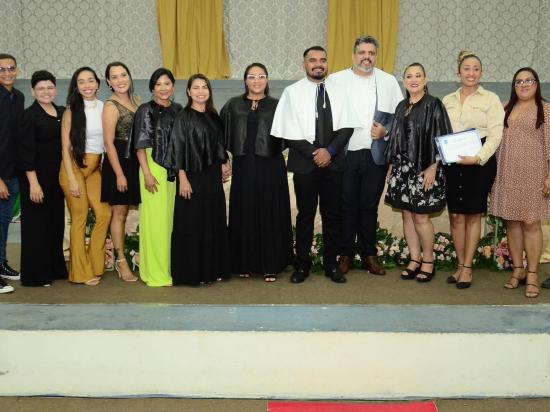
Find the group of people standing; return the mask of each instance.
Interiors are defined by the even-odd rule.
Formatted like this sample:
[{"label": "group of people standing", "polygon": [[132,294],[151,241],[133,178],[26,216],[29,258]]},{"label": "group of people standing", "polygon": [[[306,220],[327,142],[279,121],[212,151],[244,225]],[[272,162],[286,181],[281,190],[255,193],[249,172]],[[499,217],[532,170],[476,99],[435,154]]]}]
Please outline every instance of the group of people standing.
[{"label": "group of people standing", "polygon": [[[510,101],[503,106],[497,96],[480,85],[482,62],[473,52],[461,52],[456,63],[461,87],[441,100],[428,94],[426,71],[421,63],[411,63],[404,72],[405,99],[395,77],[375,67],[379,44],[373,36],[360,36],[353,45],[352,67],[328,76],[327,53],[321,46],[309,47],[302,56],[306,77],[286,88],[279,101],[269,95],[268,70],[262,63],[253,63],[244,70],[244,93],[229,100],[218,114],[214,107],[210,80],[199,73],[188,78],[186,90],[188,98],[185,108],[173,101],[175,78],[169,70],[160,67],[149,79],[152,100],[139,106],[129,69],[121,61],[108,64],[104,76],[113,95],[104,103],[97,99],[100,80],[90,67],[79,68],[71,78],[66,109],[55,105],[55,76],[45,71],[34,72],[31,82],[35,102],[24,111],[23,95],[12,86],[18,70],[14,56],[0,54],[0,108],[0,160],[17,159],[0,163],[1,248],[0,267],[2,278],[18,279],[19,273],[7,265],[5,250],[7,212],[20,183],[22,199],[21,283],[28,286],[45,286],[60,278],[87,285],[98,285],[104,272],[105,239],[110,229],[116,255],[115,268],[122,281],[137,282],[124,255],[125,222],[130,205],[140,205],[140,277],[148,286],[199,285],[227,279],[233,274],[245,277],[260,274],[268,283],[293,262],[292,283],[303,283],[309,276],[315,214],[319,205],[324,240],[323,259],[325,275],[336,283],[343,283],[357,253],[361,256],[362,268],[375,275],[386,274],[377,259],[376,234],[379,203],[387,180],[386,204],[402,211],[403,228],[411,259],[400,276],[403,280],[431,281],[436,274],[433,255],[434,229],[429,216],[448,207],[459,268],[446,281],[461,290],[471,286],[473,259],[481,233],[481,220],[491,191],[490,212],[507,220],[508,242],[514,265],[512,277],[504,286],[512,290],[526,283],[525,297],[536,297],[539,293],[538,267],[542,246],[541,219],[550,217],[550,128],[544,128],[550,107],[541,96],[538,74],[531,68],[520,68],[513,77]],[[482,136],[483,147],[475,156],[461,156],[457,164],[443,165],[434,138],[473,128]],[[71,247],[68,273],[62,256],[63,196],[71,215]],[[297,211],[294,256],[287,169],[293,174]],[[227,220],[223,182],[232,177]],[[85,231],[90,207],[95,219],[87,246]],[[14,290],[2,281],[1,292]],[[288,147],[287,166],[282,153]]]}]

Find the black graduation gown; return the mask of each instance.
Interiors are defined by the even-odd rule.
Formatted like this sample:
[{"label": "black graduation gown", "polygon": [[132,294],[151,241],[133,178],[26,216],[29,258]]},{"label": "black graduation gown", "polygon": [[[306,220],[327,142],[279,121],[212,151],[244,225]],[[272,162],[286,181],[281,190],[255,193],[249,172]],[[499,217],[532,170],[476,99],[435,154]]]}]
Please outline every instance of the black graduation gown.
[{"label": "black graduation gown", "polygon": [[233,154],[233,171],[229,207],[229,237],[231,248],[231,273],[247,273],[275,274],[284,270],[293,260],[292,233],[289,192],[286,168],[282,152],[284,148],[284,140],[270,136],[271,125],[278,100],[269,97],[259,100],[257,110],[251,110],[251,101],[239,95],[227,102],[221,112],[225,128],[225,146]]},{"label": "black graduation gown", "polygon": [[[171,274],[174,285],[196,285],[210,283],[219,279],[228,278],[228,250],[225,196],[222,183],[221,166],[227,159],[223,144],[223,130],[219,116],[214,113],[203,113],[185,107],[175,118],[165,165],[171,176],[177,176],[178,170],[184,169],[193,191],[190,199],[185,199],[177,194],[174,211],[174,221],[171,242]],[[179,192],[179,179],[177,179],[177,193]]]}]

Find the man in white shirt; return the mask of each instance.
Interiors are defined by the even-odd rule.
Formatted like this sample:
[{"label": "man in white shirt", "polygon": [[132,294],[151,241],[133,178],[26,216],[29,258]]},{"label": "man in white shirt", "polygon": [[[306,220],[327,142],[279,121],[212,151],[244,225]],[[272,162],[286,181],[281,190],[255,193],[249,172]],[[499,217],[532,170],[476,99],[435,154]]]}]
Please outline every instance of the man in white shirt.
[{"label": "man in white shirt", "polygon": [[377,258],[376,238],[378,206],[384,187],[387,166],[384,154],[385,145],[396,106],[403,98],[401,90],[395,77],[375,67],[379,43],[373,36],[361,36],[355,40],[352,57],[353,67],[332,74],[330,78],[345,88],[355,114],[361,123],[361,127],[355,128],[348,145],[346,157],[346,167],[343,178],[343,212],[342,245],[340,253],[339,268],[342,273],[346,273],[351,269],[356,250],[355,243],[357,238],[358,246],[363,268],[373,274],[384,275],[385,271],[380,265]]}]

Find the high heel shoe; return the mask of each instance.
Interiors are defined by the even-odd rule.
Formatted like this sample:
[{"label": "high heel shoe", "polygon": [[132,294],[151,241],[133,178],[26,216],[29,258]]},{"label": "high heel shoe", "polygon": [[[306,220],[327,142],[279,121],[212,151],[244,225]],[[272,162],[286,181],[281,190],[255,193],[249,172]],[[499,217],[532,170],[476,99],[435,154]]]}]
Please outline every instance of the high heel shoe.
[{"label": "high heel shoe", "polygon": [[457,282],[457,278],[459,277],[455,276],[458,272],[458,276],[460,273],[460,268],[464,265],[459,263],[458,265],[457,272],[455,272],[455,275],[449,275],[446,279],[446,283],[449,284],[456,284]]},{"label": "high heel shoe", "polygon": [[432,266],[432,272],[428,272],[420,270],[417,275],[416,278],[417,281],[423,283],[430,282],[435,275],[436,273],[436,269],[434,263],[434,261],[429,262],[427,261],[422,261],[422,264],[431,264]]},{"label": "high heel shoe", "polygon": [[[466,289],[470,287],[471,285],[471,281],[466,282],[460,281],[458,280],[456,284],[456,288],[461,289]],[[463,265],[463,268],[472,270],[471,266],[469,266]]]},{"label": "high heel shoe", "polygon": [[[536,298],[539,296],[540,292],[538,277],[538,276],[537,272],[527,271],[526,280],[526,284],[527,288],[525,292],[525,297],[530,298]],[[531,278],[530,280],[530,275],[534,275],[535,279],[534,283]],[[532,288],[536,288],[535,292]],[[529,287],[531,287],[531,290],[528,290]]]},{"label": "high heel shoe", "polygon": [[[502,286],[507,289],[515,289],[519,287],[519,285],[524,285],[526,282],[527,276],[525,272],[525,270],[523,266],[516,266],[512,265],[513,271],[513,273],[509,280]],[[516,270],[520,270],[523,274],[523,276],[517,276],[516,274]]]},{"label": "high heel shoe", "polygon": [[421,262],[411,258],[409,263],[412,262],[419,264],[417,268],[413,270],[412,269],[406,268],[402,271],[400,276],[402,280],[410,280],[416,278],[420,270],[421,264]]},{"label": "high heel shoe", "polygon": [[136,282],[138,279],[135,275],[131,274],[131,277],[126,276],[126,277],[123,275],[119,267],[119,263],[125,262],[127,265],[127,262],[125,258],[121,258],[123,259],[119,259],[115,260],[114,268],[117,273],[119,278],[126,282]]}]

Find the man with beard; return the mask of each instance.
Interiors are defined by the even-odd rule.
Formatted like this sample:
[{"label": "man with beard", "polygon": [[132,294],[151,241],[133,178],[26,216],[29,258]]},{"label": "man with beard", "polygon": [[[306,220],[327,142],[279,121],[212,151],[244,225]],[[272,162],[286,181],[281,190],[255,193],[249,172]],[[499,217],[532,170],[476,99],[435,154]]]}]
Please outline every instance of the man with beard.
[{"label": "man with beard", "polygon": [[355,40],[352,56],[353,67],[331,74],[330,79],[339,84],[346,93],[356,116],[362,125],[355,129],[348,145],[346,157],[346,167],[343,178],[343,210],[342,247],[340,251],[339,270],[345,274],[351,269],[356,252],[355,243],[357,237],[362,264],[362,268],[375,275],[384,275],[385,271],[380,265],[377,258],[376,238],[378,207],[384,186],[387,167],[384,151],[395,108],[403,98],[401,90],[395,77],[375,67],[379,42],[373,36],[361,36]]},{"label": "man with beard", "polygon": [[312,262],[310,255],[313,237],[314,221],[318,203],[320,204],[324,242],[323,261],[325,275],[335,282],[340,283],[346,282],[346,278],[337,268],[337,257],[341,240],[341,206],[342,172],[345,164],[344,150],[355,127],[359,125],[354,116],[343,89],[330,81],[325,81],[327,73],[327,52],[320,46],[314,46],[305,50],[303,64],[306,74],[305,78],[291,85],[284,90],[274,116],[271,135],[286,139],[290,148],[287,167],[294,174],[293,178],[298,212],[296,223],[296,255],[295,270],[291,277],[292,283],[301,283],[308,277]]}]

